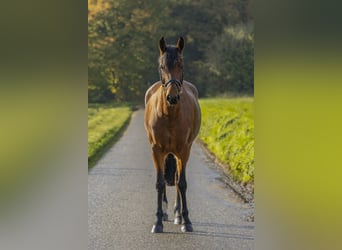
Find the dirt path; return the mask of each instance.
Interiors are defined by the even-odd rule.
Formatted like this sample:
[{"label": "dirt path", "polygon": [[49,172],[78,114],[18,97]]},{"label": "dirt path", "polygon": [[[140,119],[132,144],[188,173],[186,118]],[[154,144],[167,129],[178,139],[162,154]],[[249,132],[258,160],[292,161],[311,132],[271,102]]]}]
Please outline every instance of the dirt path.
[{"label": "dirt path", "polygon": [[88,179],[88,249],[98,250],[103,249],[240,249],[253,249],[254,239],[254,223],[245,220],[252,211],[251,207],[243,202],[236,194],[220,181],[220,174],[208,166],[214,164],[206,155],[198,144],[194,143],[187,169],[188,189],[187,193],[189,212],[189,216],[193,224],[194,232],[185,234],[180,232],[180,225],[173,225],[173,215],[174,187],[167,187],[167,192],[169,203],[169,222],[164,222],[164,234],[154,234],[150,232],[155,219],[157,197],[155,187],[155,174],[149,145],[147,141],[143,124],[143,110],[138,110],[133,114],[130,124],[122,137],[102,158],[89,172]]}]

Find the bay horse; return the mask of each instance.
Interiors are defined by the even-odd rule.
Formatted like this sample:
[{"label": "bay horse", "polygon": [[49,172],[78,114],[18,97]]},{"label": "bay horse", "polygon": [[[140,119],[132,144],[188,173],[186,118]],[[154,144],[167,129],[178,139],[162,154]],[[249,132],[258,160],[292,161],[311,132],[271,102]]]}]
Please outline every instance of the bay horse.
[{"label": "bay horse", "polygon": [[156,173],[157,205],[157,219],[152,228],[152,233],[163,233],[163,228],[162,219],[167,220],[167,205],[166,188],[165,184],[176,187],[176,196],[174,208],[174,224],[182,224],[181,229],[182,232],[193,232],[192,224],[189,218],[188,213],[186,194],[187,184],[185,171],[192,144],[199,131],[201,122],[201,114],[200,107],[198,103],[198,92],[195,86],[190,82],[183,80],[183,57],[184,39],[180,36],[176,45],[167,45],[163,37],[159,40],[159,66],[160,80],[152,85],[147,91],[145,95],[145,105],[144,124],[151,147],[153,160]]}]

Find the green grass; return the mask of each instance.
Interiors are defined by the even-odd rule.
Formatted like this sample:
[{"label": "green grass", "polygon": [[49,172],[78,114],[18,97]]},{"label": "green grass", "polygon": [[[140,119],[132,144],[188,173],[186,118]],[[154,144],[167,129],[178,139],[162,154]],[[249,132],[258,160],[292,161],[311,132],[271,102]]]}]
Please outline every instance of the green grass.
[{"label": "green grass", "polygon": [[235,180],[244,184],[254,182],[254,129],[253,98],[238,98],[228,99],[219,98],[215,99],[201,99],[200,103],[202,114],[202,122],[199,137],[209,150],[226,166],[229,166],[223,170]]},{"label": "green grass", "polygon": [[88,106],[88,167],[92,167],[99,158],[109,146],[113,144],[128,123],[132,112],[129,106],[116,107],[118,106],[99,104],[92,104]]}]

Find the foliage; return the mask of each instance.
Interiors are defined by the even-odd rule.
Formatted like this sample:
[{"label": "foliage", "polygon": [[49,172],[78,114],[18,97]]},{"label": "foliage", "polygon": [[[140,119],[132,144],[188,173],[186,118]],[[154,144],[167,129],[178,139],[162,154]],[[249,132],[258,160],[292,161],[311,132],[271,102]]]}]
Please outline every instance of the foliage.
[{"label": "foliage", "polygon": [[[253,95],[254,89],[254,38],[253,25],[250,23],[231,27],[227,27],[221,35],[214,38],[211,44],[212,50],[206,52],[207,66],[210,72],[211,84],[207,86],[207,95],[213,95],[227,91],[236,93]],[[217,51],[222,51],[218,55]]]},{"label": "foliage", "polygon": [[[185,79],[195,83],[199,90],[201,96],[213,95],[227,91],[252,94],[253,74],[253,48],[254,38],[252,34],[253,26],[253,19],[250,9],[252,0],[230,0],[216,1],[212,0],[180,1],[173,0],[169,1],[157,0],[146,1],[112,0],[88,0],[89,9],[88,13],[88,102],[106,102],[111,100],[122,101],[143,101],[143,97],[148,86],[159,79],[157,68],[158,51],[157,46],[160,37],[164,36],[169,44],[175,43],[179,35],[184,36],[186,49],[184,50],[185,64]],[[238,39],[235,34],[243,26],[246,31],[245,39]]]},{"label": "foliage", "polygon": [[240,183],[246,183],[254,181],[254,126],[253,103],[253,98],[235,98],[233,99],[201,99],[200,102],[202,113],[202,123],[199,137],[204,142],[207,147],[218,159],[229,167],[224,171]]},{"label": "foliage", "polygon": [[97,158],[99,153],[116,138],[125,125],[128,123],[131,113],[131,109],[127,106],[117,107],[110,105],[97,104],[95,105],[90,105],[88,108],[88,163],[93,162],[95,158]]}]

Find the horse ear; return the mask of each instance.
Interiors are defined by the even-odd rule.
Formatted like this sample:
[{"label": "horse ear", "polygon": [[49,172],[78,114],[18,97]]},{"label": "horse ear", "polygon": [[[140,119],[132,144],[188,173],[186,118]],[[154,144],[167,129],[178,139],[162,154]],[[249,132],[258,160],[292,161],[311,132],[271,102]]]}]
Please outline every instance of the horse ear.
[{"label": "horse ear", "polygon": [[159,47],[161,55],[162,54],[166,51],[166,43],[164,39],[164,37],[162,37],[159,42]]},{"label": "horse ear", "polygon": [[180,53],[181,53],[184,47],[184,41],[183,37],[180,36],[177,42],[176,48],[177,47]]}]

